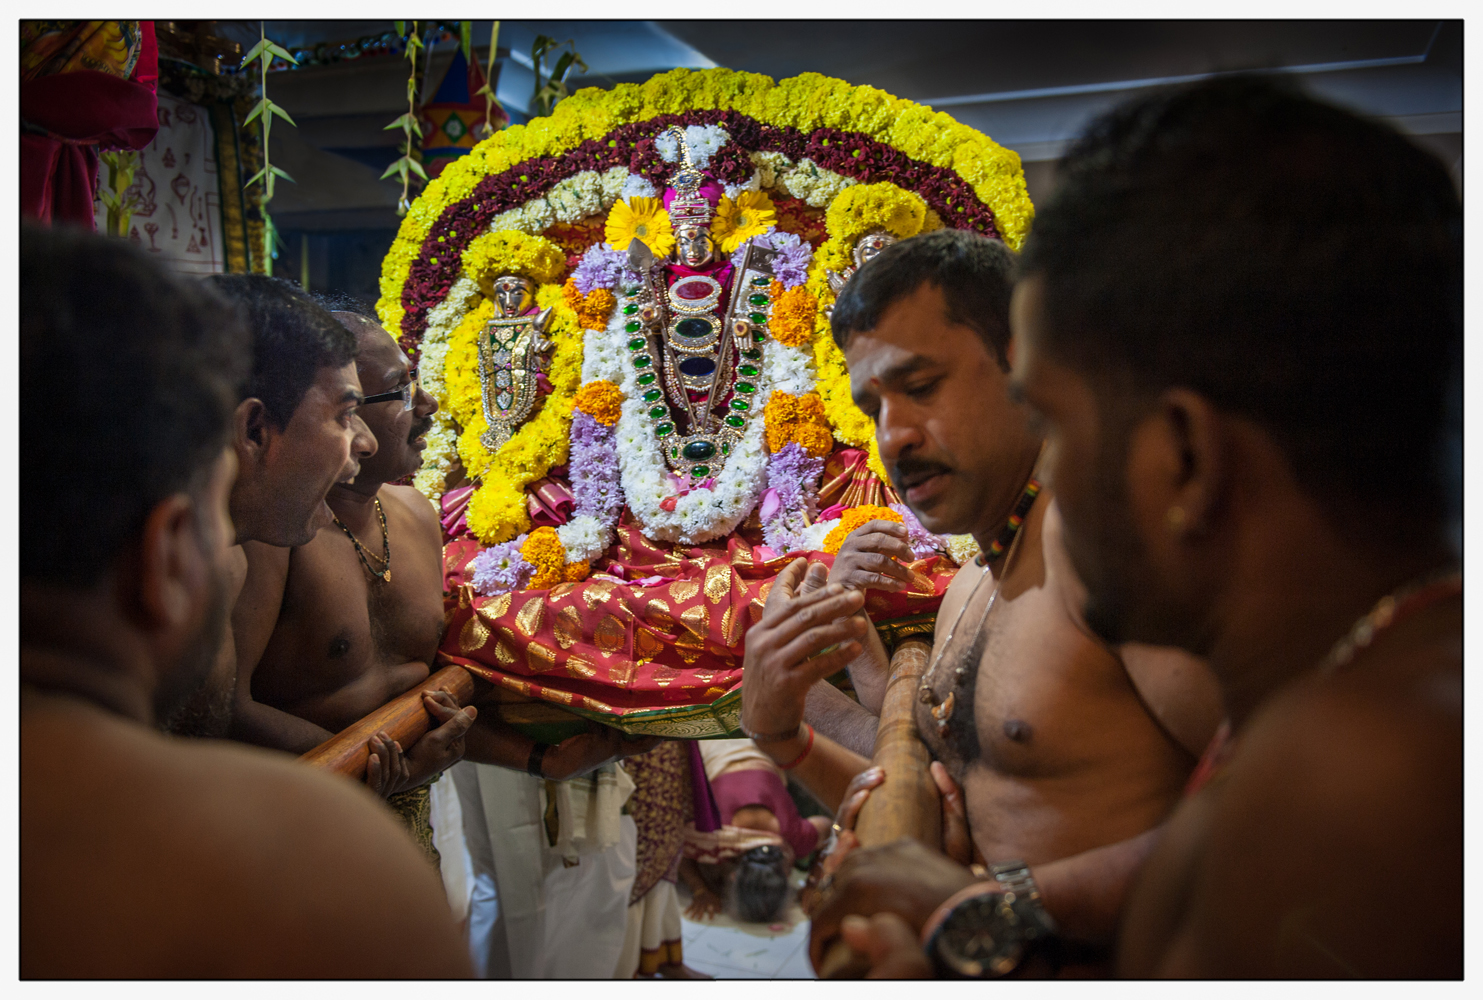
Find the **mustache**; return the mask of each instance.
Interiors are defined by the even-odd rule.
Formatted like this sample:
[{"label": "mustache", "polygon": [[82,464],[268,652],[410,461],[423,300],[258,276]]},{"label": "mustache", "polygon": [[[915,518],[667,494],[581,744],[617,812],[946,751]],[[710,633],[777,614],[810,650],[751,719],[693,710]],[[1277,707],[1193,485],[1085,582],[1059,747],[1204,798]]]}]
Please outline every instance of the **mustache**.
[{"label": "mustache", "polygon": [[952,472],[951,468],[943,463],[918,458],[911,456],[906,456],[894,463],[889,470],[893,482],[898,489],[902,489],[938,474]]},{"label": "mustache", "polygon": [[414,423],[408,437],[408,443],[411,443],[428,432],[433,425],[433,421],[431,417],[427,417]]}]

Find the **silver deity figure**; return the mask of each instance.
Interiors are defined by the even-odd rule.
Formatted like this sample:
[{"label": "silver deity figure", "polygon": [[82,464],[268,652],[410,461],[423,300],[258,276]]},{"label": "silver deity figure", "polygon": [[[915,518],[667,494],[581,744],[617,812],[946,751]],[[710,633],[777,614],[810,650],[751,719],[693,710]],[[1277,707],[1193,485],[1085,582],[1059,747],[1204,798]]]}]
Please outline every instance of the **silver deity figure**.
[{"label": "silver deity figure", "polygon": [[[850,280],[859,269],[889,246],[899,241],[897,236],[882,230],[874,230],[860,237],[852,251],[853,265],[847,267],[841,272],[826,269],[826,277],[831,290],[836,299]],[[827,319],[832,315],[833,303],[823,310]]]},{"label": "silver deity figure", "polygon": [[488,287],[487,294],[495,306],[497,316],[489,322],[479,339],[479,368],[483,409],[489,428],[480,440],[490,450],[500,448],[529,416],[538,396],[538,378],[548,365],[547,355],[552,345],[545,335],[551,319],[551,308],[534,314],[533,286],[529,279],[506,273],[495,278]]},{"label": "silver deity figure", "polygon": [[694,226],[683,226],[676,232],[676,260],[687,267],[696,268],[703,267],[714,260],[714,243],[707,228]]}]

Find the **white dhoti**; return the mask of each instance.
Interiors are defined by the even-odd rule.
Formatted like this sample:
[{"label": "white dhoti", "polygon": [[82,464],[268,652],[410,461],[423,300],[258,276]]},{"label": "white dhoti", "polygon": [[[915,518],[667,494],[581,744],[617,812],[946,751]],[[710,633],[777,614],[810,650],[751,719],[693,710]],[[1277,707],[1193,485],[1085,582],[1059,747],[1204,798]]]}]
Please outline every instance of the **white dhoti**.
[{"label": "white dhoti", "polygon": [[653,975],[661,965],[681,964],[683,960],[681,911],[675,884],[661,879],[642,899],[628,907],[626,928],[615,978],[630,979],[638,974]]},{"label": "white dhoti", "polygon": [[565,783],[552,783],[556,808],[548,820],[547,783],[520,772],[462,761],[450,771],[459,796],[473,877],[470,893],[469,942],[476,974],[485,978],[609,978],[618,962],[626,928],[624,913],[635,875],[636,833],[633,821],[619,812],[632,790],[631,780],[616,768]]}]

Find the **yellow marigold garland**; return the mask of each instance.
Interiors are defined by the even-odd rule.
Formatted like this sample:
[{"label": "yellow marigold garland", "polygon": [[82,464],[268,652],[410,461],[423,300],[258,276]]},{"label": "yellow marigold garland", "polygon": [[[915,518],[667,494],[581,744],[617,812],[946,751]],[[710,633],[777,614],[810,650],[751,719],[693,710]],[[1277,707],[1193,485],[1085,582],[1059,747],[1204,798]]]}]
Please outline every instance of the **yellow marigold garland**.
[{"label": "yellow marigold garland", "polygon": [[576,287],[573,279],[569,278],[562,289],[563,299],[576,315],[580,326],[587,330],[604,330],[611,314],[617,303],[615,295],[607,289],[598,288],[584,295]]},{"label": "yellow marigold garland", "polygon": [[525,277],[538,284],[554,282],[567,265],[565,255],[555,243],[543,237],[507,230],[482,235],[473,240],[461,257],[462,273],[481,281],[487,281],[503,274],[513,274]]},{"label": "yellow marigold garland", "polygon": [[563,300],[560,285],[542,284],[536,292],[537,307],[553,307],[552,322],[546,334],[555,342],[548,377],[553,390],[544,400],[539,413],[528,421],[492,456],[479,439],[488,428],[483,412],[477,361],[477,339],[495,310],[487,299],[471,310],[450,337],[444,375],[450,412],[463,428],[457,446],[469,479],[480,483],[470,500],[466,519],[473,534],[487,545],[508,541],[529,527],[529,516],[524,491],[530,484],[567,459],[572,406],[580,383],[583,337],[575,315]]},{"label": "yellow marigold garland", "polygon": [[534,572],[526,587],[532,590],[548,589],[565,580],[566,574],[565,548],[555,528],[549,527],[540,527],[531,532],[521,547],[521,556],[534,568]]},{"label": "yellow marigold garland", "polygon": [[822,550],[831,554],[837,554],[848,536],[859,527],[872,520],[885,520],[903,524],[904,518],[900,514],[886,507],[868,504],[864,504],[845,511],[836,525],[825,537]]},{"label": "yellow marigold garland", "polygon": [[884,230],[904,239],[923,231],[927,208],[925,200],[919,195],[889,182],[850,186],[840,193],[831,203],[826,212],[826,226],[831,238],[852,242],[871,231]]},{"label": "yellow marigold garland", "polygon": [[621,415],[621,406],[624,396],[620,388],[612,382],[599,379],[587,383],[580,389],[575,398],[575,408],[591,416],[600,423],[609,426],[615,425]]},{"label": "yellow marigold garland", "polygon": [[775,280],[771,283],[770,292],[773,302],[768,324],[768,330],[773,338],[783,345],[791,347],[801,347],[808,343],[814,332],[816,317],[818,313],[818,301],[810,290],[804,284],[784,291],[780,282]]},{"label": "yellow marigold garland", "polygon": [[584,88],[560,103],[552,115],[501,130],[446,168],[413,204],[384,263],[377,311],[388,330],[399,331],[403,313],[401,294],[411,267],[432,225],[448,205],[468,196],[484,176],[502,171],[528,158],[557,156],[589,138],[599,138],[622,123],[697,109],[733,109],[768,125],[812,129],[828,127],[857,131],[890,145],[909,156],[957,172],[993,212],[999,232],[1011,247],[1019,249],[1033,216],[1018,155],[949,116],[879,90],[812,73],[777,81],[763,75],[722,69],[700,70],[676,69],[639,84],[620,84],[610,90]]}]

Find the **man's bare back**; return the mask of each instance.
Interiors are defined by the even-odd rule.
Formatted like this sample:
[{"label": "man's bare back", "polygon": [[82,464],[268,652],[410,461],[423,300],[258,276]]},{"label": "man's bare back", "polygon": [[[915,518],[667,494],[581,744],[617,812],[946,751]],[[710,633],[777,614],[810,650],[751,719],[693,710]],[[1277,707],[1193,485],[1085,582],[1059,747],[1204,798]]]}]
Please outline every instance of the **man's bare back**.
[{"label": "man's bare back", "polygon": [[23,693],[21,729],[21,910],[27,915],[20,945],[23,978],[441,978],[468,975],[468,965],[437,878],[390,816],[366,792],[259,750],[218,742],[187,741],[159,734],[76,698]]},{"label": "man's bare back", "polygon": [[[1162,651],[1126,663],[1086,631],[1067,596],[1069,568],[1059,540],[1059,514],[1044,493],[1031,511],[1004,582],[986,619],[982,615],[996,585],[990,570],[970,563],[952,581],[939,614],[931,680],[938,702],[954,694],[954,709],[942,730],[927,703],[918,703],[916,721],[928,747],[963,787],[971,832],[978,850],[989,862],[1018,857],[1033,865],[1136,836],[1163,821],[1220,717],[1213,684],[1201,666],[1186,657]],[[975,651],[979,658],[959,683],[954,672]],[[1164,710],[1162,720],[1148,702]],[[951,648],[941,649],[951,631]]]},{"label": "man's bare back", "polygon": [[[1226,765],[1176,812],[1129,902],[1118,970],[1129,977],[1380,978],[1461,977],[1463,840],[1462,785],[1462,607],[1457,599],[1406,622],[1378,641],[1366,658],[1327,678],[1314,671],[1271,699],[1242,729]],[[1375,870],[1378,857],[1389,859],[1390,871]],[[1388,947],[1372,946],[1381,928]],[[1406,899],[1427,900],[1427,905],[1405,906]]]},{"label": "man's bare back", "polygon": [[[340,731],[426,678],[440,639],[443,620],[440,529],[433,507],[413,488],[386,485],[378,492],[390,535],[393,567],[389,583],[370,577],[349,538],[337,525],[320,531],[310,543],[287,551],[263,546],[252,553],[253,585],[260,587],[253,608],[266,611],[275,590],[280,594],[276,617],[251,680],[253,700],[309,721],[330,733]],[[362,543],[378,561],[382,553],[380,525],[373,514],[371,532],[356,532]]]}]

